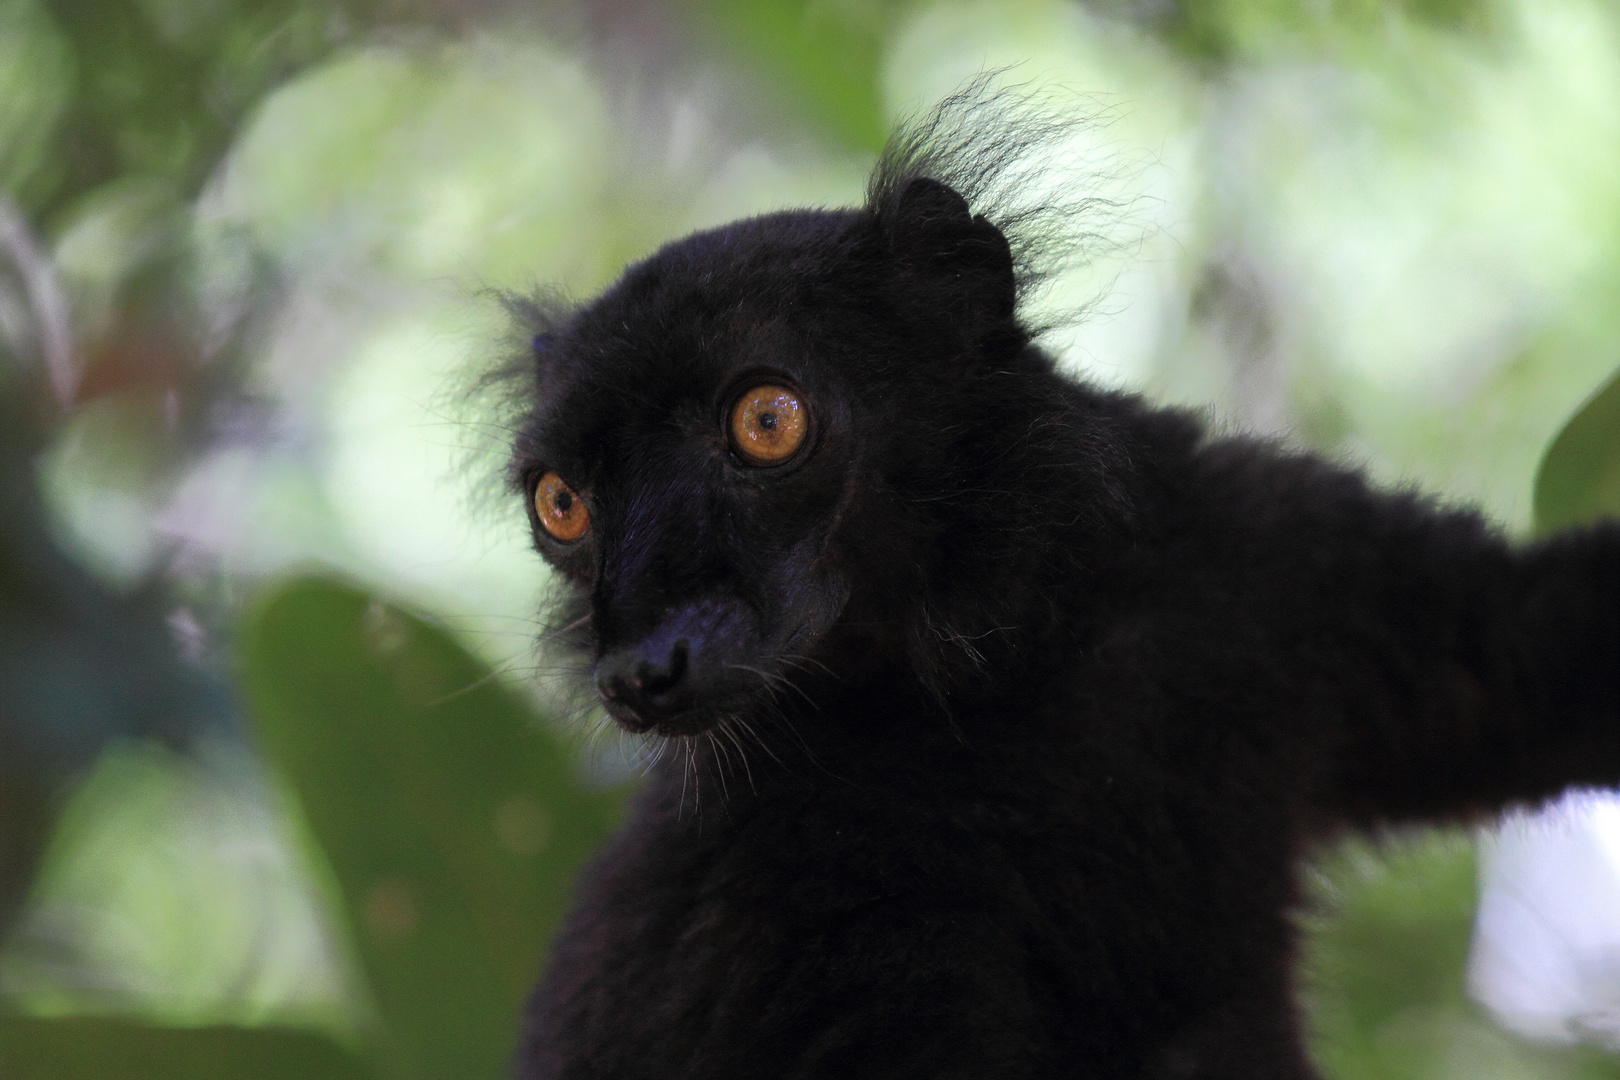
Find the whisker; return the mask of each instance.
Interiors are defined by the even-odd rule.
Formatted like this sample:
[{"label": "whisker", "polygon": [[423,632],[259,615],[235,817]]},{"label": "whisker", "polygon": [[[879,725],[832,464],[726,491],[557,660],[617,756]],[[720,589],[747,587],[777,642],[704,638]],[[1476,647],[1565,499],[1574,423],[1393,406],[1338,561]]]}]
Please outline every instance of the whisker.
[{"label": "whisker", "polygon": [[689,737],[684,740],[687,751],[687,762],[692,774],[694,799],[694,815],[699,827],[700,835],[703,821],[701,806],[701,773],[696,758],[696,740]]},{"label": "whisker", "polygon": [[776,688],[780,687],[794,691],[804,698],[807,703],[814,707],[816,704],[809,695],[789,679],[778,673],[773,673],[761,668],[745,664],[731,663],[726,666],[736,669],[748,671],[757,675],[765,682],[768,691],[775,697]]},{"label": "whisker", "polygon": [[714,756],[716,767],[716,773],[721,784],[723,805],[729,808],[730,800],[727,772],[735,770],[723,740],[716,737],[716,729],[711,729],[705,733]]},{"label": "whisker", "polygon": [[769,743],[762,739],[755,730],[744,717],[739,714],[730,718],[748,735],[754,744],[758,746],[779,765],[784,765],[781,760],[770,747]]},{"label": "whisker", "polygon": [[677,821],[683,817],[688,779],[693,776],[692,744],[690,740],[683,740],[685,755],[682,771],[682,790],[677,815]]},{"label": "whisker", "polygon": [[507,670],[512,668],[494,667],[485,675],[456,690],[447,693],[427,703],[426,708],[433,708],[478,689],[496,680]]},{"label": "whisker", "polygon": [[842,677],[833,669],[823,662],[804,654],[797,654],[785,653],[776,655],[775,659],[785,662],[802,670],[805,664],[813,665],[829,676],[842,681]]},{"label": "whisker", "polygon": [[[643,753],[640,774],[644,776],[650,775],[662,759],[670,741],[666,738],[651,735],[642,737]],[[646,750],[650,743],[652,750]]]},{"label": "whisker", "polygon": [[728,717],[719,724],[717,730],[737,748],[751,791],[757,794],[757,788],[753,779],[745,745],[734,730],[729,726],[730,722],[739,718],[734,715]]},{"label": "whisker", "polygon": [[549,629],[548,633],[558,635],[572,631],[589,622],[593,616],[589,613],[566,625]]}]

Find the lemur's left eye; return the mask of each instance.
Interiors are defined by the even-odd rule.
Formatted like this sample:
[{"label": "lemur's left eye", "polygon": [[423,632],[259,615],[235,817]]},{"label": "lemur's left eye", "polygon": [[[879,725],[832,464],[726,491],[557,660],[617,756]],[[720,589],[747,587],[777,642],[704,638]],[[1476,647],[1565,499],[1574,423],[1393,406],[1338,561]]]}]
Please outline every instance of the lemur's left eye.
[{"label": "lemur's left eye", "polygon": [[766,384],[747,389],[737,398],[730,412],[729,433],[732,449],[749,464],[764,466],[781,464],[793,456],[805,439],[808,423],[804,407],[794,391],[780,385]]},{"label": "lemur's left eye", "polygon": [[582,500],[561,478],[558,473],[551,471],[541,477],[535,491],[535,507],[539,521],[547,533],[556,540],[566,543],[579,539],[589,529],[589,514]]}]

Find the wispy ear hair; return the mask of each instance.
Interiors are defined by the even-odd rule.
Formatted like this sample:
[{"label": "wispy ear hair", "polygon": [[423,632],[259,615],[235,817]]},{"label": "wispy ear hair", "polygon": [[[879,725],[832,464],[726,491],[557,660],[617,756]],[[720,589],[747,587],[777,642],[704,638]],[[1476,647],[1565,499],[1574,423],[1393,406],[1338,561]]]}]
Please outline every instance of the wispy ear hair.
[{"label": "wispy ear hair", "polygon": [[554,373],[548,358],[549,346],[574,313],[576,307],[557,288],[543,287],[530,294],[499,292],[494,297],[510,318],[511,338],[498,365],[490,368],[479,377],[476,390],[487,397],[494,396],[498,405],[517,408],[520,414],[527,414],[545,395],[548,381]]},{"label": "wispy ear hair", "polygon": [[548,371],[546,348],[573,314],[575,307],[558,289],[543,288],[529,295],[506,293],[499,294],[500,302],[512,320],[518,333],[527,338],[528,348],[518,357],[512,358],[514,363],[533,375],[543,387]]},{"label": "wispy ear hair", "polygon": [[885,236],[892,230],[904,192],[912,182],[923,177],[943,183],[964,197],[973,215],[982,216],[1004,234],[1012,253],[1020,319],[1033,335],[1077,319],[1083,312],[1056,313],[1032,325],[1029,305],[1059,274],[1140,240],[1127,222],[1136,197],[1118,195],[1123,170],[1115,159],[1100,165],[1081,159],[1080,136],[1107,125],[1115,118],[1111,110],[1095,101],[1055,91],[1034,92],[1025,85],[1006,85],[1004,69],[980,73],[928,111],[903,119],[890,137],[869,180],[865,207]]},{"label": "wispy ear hair", "polygon": [[[490,289],[483,294],[507,313],[506,330],[482,360],[470,365],[463,382],[441,403],[443,413],[458,420],[470,435],[462,454],[462,471],[479,478],[470,486],[486,514],[506,508],[508,493],[517,482],[511,470],[511,446],[547,393],[547,379],[553,370],[546,362],[546,349],[573,314],[575,307],[558,288],[542,287],[529,294]],[[492,466],[498,466],[500,483],[492,483]]]}]

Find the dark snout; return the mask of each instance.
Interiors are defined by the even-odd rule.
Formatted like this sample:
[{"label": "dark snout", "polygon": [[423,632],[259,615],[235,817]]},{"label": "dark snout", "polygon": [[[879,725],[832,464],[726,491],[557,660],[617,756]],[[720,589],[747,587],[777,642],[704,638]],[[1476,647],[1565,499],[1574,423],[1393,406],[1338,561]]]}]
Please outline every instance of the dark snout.
[{"label": "dark snout", "polygon": [[743,643],[737,640],[752,624],[742,614],[708,605],[675,611],[642,639],[604,653],[594,665],[597,694],[610,715],[627,729],[639,732],[655,729],[664,734],[692,734],[711,725],[725,698],[737,689],[739,669],[732,662]]},{"label": "dark snout", "polygon": [[596,665],[596,690],[610,715],[630,729],[640,731],[652,726],[659,719],[679,712],[689,705],[691,681],[689,677],[691,645],[686,637],[670,640],[661,634],[632,647],[618,650],[603,657]]}]

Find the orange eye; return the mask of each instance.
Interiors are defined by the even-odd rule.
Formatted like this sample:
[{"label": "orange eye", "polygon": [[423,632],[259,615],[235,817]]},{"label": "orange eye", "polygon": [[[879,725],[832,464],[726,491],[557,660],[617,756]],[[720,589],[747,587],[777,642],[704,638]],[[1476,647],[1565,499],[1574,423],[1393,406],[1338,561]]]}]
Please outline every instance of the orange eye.
[{"label": "orange eye", "polygon": [[589,515],[585,505],[555,471],[544,473],[537,486],[535,496],[535,507],[540,523],[547,533],[555,539],[566,543],[579,539],[589,529]]},{"label": "orange eye", "polygon": [[807,429],[807,418],[801,402],[794,392],[780,385],[767,384],[748,389],[736,401],[731,410],[729,431],[733,450],[745,460],[754,465],[775,465],[790,459],[803,442]]}]

